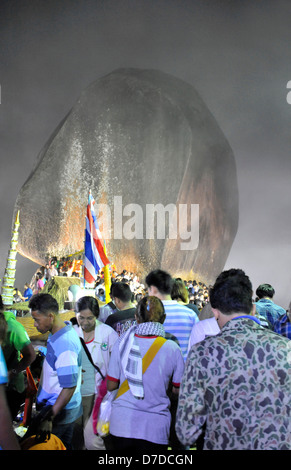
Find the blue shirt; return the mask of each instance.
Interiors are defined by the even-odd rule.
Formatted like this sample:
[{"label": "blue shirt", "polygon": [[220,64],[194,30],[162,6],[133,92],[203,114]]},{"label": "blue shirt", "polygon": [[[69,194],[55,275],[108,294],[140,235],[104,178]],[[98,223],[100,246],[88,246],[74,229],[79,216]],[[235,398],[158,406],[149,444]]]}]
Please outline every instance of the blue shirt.
[{"label": "blue shirt", "polygon": [[287,315],[287,314],[283,315],[282,315],[278,321],[274,323],[274,332],[275,332],[290,339],[291,339],[291,323]]},{"label": "blue shirt", "polygon": [[40,406],[53,405],[56,401],[63,388],[69,388],[76,387],[73,395],[70,401],[64,408],[67,412],[65,422],[72,422],[77,418],[80,410],[81,400],[81,384],[82,376],[81,372],[82,366],[81,342],[74,328],[70,324],[65,324],[67,325],[49,337],[47,343],[47,353],[44,362],[39,386],[37,396],[37,404]]},{"label": "blue shirt", "polygon": [[279,306],[274,303],[271,299],[267,298],[263,298],[254,304],[256,305],[256,310],[258,314],[266,318],[270,324],[272,329],[273,329],[275,323],[280,317],[286,313],[286,310]]},{"label": "blue shirt", "polygon": [[27,288],[24,292],[23,296],[25,299],[25,301],[27,301],[32,297],[33,293],[32,289],[31,288]]},{"label": "blue shirt", "polygon": [[[2,350],[1,345],[0,347],[0,385],[3,385],[7,383],[8,381],[8,375],[7,368],[4,356]],[[0,450],[3,450],[1,446],[0,445]]]}]

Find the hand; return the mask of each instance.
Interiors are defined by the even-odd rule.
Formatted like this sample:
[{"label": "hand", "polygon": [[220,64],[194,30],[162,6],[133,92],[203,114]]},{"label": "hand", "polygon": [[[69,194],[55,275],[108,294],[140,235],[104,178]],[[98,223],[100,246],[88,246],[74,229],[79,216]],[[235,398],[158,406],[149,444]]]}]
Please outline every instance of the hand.
[{"label": "hand", "polygon": [[42,409],[38,415],[39,421],[36,428],[36,442],[43,442],[46,440],[50,439],[51,434],[52,430],[52,425],[53,413],[52,406],[47,406]]},{"label": "hand", "polygon": [[41,421],[38,427],[36,434],[35,441],[38,443],[40,443],[50,439],[52,430],[52,419],[46,419],[48,420]]}]

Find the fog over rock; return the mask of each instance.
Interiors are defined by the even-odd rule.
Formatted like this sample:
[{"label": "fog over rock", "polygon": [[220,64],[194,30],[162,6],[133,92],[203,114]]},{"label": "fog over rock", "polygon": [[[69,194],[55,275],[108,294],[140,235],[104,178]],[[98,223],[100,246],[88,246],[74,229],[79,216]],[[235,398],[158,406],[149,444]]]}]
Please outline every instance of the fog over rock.
[{"label": "fog over rock", "polygon": [[[224,266],[237,231],[238,221],[238,192],[235,159],[232,150],[216,121],[194,88],[181,80],[157,70],[119,69],[97,80],[81,93],[80,98],[57,128],[39,155],[34,169],[20,191],[15,206],[15,211],[20,210],[18,253],[43,265],[49,256],[64,256],[84,249],[84,238],[86,207],[90,189],[97,204],[105,204],[99,215],[100,229],[105,234],[108,258],[120,269],[126,268],[144,276],[149,270],[160,267],[176,275],[198,278],[211,284]],[[149,215],[153,206],[159,204],[161,209],[172,208],[179,218],[170,220],[177,229],[177,238],[169,225],[169,219],[165,216],[165,235],[159,232],[163,224],[158,227],[162,219],[155,218],[154,229]],[[195,211],[192,205],[199,204],[199,242],[197,248],[195,241],[198,228],[198,220],[190,220]],[[182,204],[187,205],[188,213],[183,219],[178,214]],[[108,208],[107,219],[104,207]]]}]

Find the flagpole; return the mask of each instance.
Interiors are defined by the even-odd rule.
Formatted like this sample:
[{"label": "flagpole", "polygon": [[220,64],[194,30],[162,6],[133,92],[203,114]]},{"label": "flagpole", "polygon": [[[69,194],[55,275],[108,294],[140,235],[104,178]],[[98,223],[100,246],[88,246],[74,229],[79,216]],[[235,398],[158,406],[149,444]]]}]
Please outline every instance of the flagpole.
[{"label": "flagpole", "polygon": [[[86,232],[87,218],[87,214],[85,217],[85,222],[84,239],[84,250],[83,267],[83,283],[84,290],[86,286],[85,273],[85,265],[86,247]],[[91,189],[89,189],[88,198],[87,206],[89,203],[91,191]]]}]

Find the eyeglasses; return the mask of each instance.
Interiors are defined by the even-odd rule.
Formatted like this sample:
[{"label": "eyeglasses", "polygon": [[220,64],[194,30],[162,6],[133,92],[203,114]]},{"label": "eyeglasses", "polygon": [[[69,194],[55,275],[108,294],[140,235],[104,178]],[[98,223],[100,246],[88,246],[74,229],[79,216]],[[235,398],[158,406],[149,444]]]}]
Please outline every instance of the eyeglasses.
[{"label": "eyeglasses", "polygon": [[84,317],[80,315],[79,317],[78,317],[80,321],[88,321],[90,322],[95,320],[95,317],[94,316]]}]

